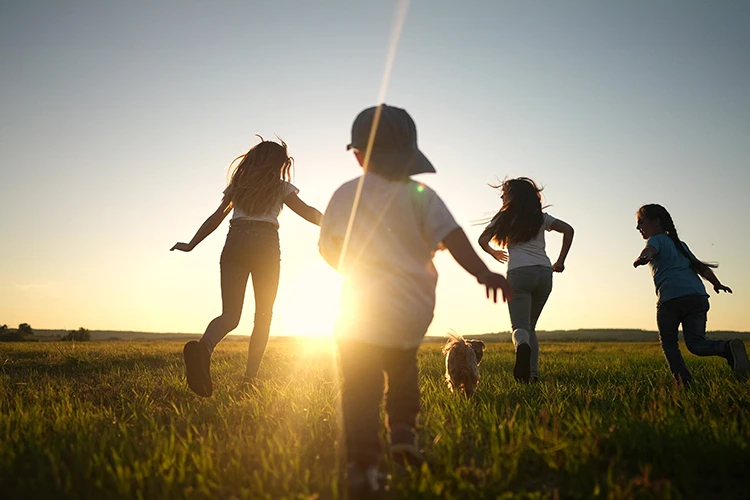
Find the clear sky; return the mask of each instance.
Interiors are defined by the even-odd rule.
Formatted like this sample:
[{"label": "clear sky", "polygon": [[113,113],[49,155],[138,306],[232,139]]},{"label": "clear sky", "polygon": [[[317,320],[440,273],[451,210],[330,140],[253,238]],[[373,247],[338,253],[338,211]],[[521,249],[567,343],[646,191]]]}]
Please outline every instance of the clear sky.
[{"label": "clear sky", "polygon": [[[0,324],[30,323],[34,328],[199,332],[220,312],[219,261],[228,221],[190,254],[168,252],[176,241],[187,241],[220,203],[229,162],[255,143],[253,134],[284,138],[296,160],[296,182],[302,199],[322,210],[336,187],[360,173],[355,159],[345,149],[355,114],[378,101],[398,3],[386,1],[109,1],[3,0],[0,11]],[[481,234],[481,221],[499,209],[500,197],[486,185],[508,176],[530,176],[542,184],[549,213],[575,226],[576,236],[564,274],[558,275],[538,329],[621,328],[655,329],[655,294],[649,269],[631,267],[644,243],[635,229],[635,210],[644,203],[661,202],[673,215],[680,234],[700,259],[721,263],[717,273],[736,293],[712,298],[708,329],[750,330],[750,267],[745,263],[750,232],[744,218],[750,211],[750,1],[452,1],[422,0],[409,3],[384,101],[407,109],[417,122],[420,146],[439,172],[417,177],[439,193],[473,242]],[[282,275],[272,332],[280,335],[329,333],[337,304],[338,277],[317,254],[317,229],[286,210],[281,215]],[[429,334],[498,332],[510,329],[507,307],[486,301],[483,289],[444,252],[435,259],[440,274],[436,314]],[[253,302],[249,299],[237,334],[251,331]],[[554,262],[562,238],[548,232],[548,252]],[[484,260],[498,272],[506,269],[483,253]]]}]

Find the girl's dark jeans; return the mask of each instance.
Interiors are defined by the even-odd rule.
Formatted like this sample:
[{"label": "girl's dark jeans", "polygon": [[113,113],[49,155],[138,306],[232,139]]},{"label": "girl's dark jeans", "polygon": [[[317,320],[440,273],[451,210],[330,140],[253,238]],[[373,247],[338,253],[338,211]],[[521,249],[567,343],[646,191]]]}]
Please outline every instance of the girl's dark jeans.
[{"label": "girl's dark jeans", "polygon": [[277,226],[270,223],[257,221],[232,220],[220,261],[222,302],[222,315],[211,321],[201,340],[211,352],[227,333],[235,329],[240,321],[248,279],[251,275],[255,300],[255,311],[254,326],[249,344],[246,377],[256,377],[268,340],[273,309],[278,287],[280,268],[280,250]]},{"label": "girl's dark jeans", "polygon": [[685,383],[691,383],[692,379],[681,354],[678,343],[678,329],[681,323],[686,346],[691,353],[700,356],[720,356],[725,357],[725,349],[726,341],[708,340],[705,335],[706,331],[707,313],[710,307],[708,297],[701,295],[690,295],[669,300],[657,306],[657,322],[661,345],[671,371],[676,379]]},{"label": "girl's dark jeans", "polygon": [[378,465],[382,454],[380,409],[384,388],[384,372],[387,378],[385,409],[393,443],[413,444],[415,427],[420,406],[420,395],[418,383],[417,348],[406,350],[380,347],[354,341],[338,341],[342,382],[341,398],[348,462],[356,462],[364,468]]}]

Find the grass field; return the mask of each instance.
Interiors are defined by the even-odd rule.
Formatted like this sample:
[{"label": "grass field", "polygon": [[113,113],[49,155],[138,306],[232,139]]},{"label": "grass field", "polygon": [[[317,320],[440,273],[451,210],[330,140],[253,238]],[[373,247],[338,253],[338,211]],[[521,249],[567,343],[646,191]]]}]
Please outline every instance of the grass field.
[{"label": "grass field", "polygon": [[[0,345],[0,498],[339,498],[337,387],[332,345],[289,340],[271,342],[261,369],[261,381],[255,390],[243,391],[236,384],[244,368],[246,342],[225,342],[219,346],[213,360],[215,396],[203,400],[188,391],[183,376],[180,342],[7,343]],[[419,355],[423,406],[420,440],[429,465],[393,479],[392,492],[395,498],[750,498],[750,383],[736,383],[724,359],[685,355],[697,383],[689,391],[674,386],[657,343],[547,343],[542,345],[542,383],[528,386],[515,383],[511,375],[513,356],[510,344],[489,344],[480,372],[483,380],[473,401],[449,393],[442,378],[444,364],[438,345],[425,345]]]}]

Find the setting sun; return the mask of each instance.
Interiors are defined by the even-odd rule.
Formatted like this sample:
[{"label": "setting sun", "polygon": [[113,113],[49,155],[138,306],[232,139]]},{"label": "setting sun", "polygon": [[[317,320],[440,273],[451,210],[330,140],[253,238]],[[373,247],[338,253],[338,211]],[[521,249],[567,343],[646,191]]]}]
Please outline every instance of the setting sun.
[{"label": "setting sun", "polygon": [[332,334],[335,321],[339,311],[339,298],[341,279],[337,273],[321,262],[315,262],[305,267],[294,279],[283,284],[276,302],[274,324],[290,335],[311,336],[328,336]]}]

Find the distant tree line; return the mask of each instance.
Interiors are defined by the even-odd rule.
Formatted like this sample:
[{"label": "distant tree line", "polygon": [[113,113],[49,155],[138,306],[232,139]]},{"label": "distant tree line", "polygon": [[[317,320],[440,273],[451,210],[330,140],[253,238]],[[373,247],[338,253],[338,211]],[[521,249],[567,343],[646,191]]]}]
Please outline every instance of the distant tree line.
[{"label": "distant tree line", "polygon": [[[29,341],[39,342],[40,338],[36,336],[32,327],[27,323],[22,323],[15,329],[11,329],[6,324],[0,325],[0,342],[4,341],[8,342]],[[62,341],[91,341],[91,336],[90,331],[82,327],[77,330],[68,331],[65,335],[56,337]]]}]

